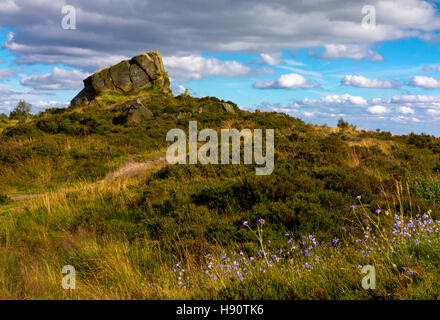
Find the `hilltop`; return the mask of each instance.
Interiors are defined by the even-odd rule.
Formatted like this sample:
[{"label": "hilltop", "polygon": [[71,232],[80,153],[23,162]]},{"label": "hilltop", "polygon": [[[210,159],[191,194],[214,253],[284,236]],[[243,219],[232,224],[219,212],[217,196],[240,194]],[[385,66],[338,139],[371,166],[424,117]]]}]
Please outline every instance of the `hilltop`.
[{"label": "hilltop", "polygon": [[[211,97],[197,98],[187,94],[173,95],[169,87],[169,80],[158,52],[140,54],[109,68],[103,68],[84,80],[84,88],[66,109],[49,109],[22,123],[0,118],[0,195],[42,193],[43,197],[22,202],[8,202],[0,211],[0,239],[3,256],[10,257],[0,262],[0,293],[4,296],[48,297],[51,291],[55,297],[67,298],[66,293],[57,287],[58,267],[67,264],[77,265],[85,291],[80,291],[76,297],[151,298],[176,297],[240,298],[245,297],[297,297],[326,298],[337,297],[336,291],[320,292],[306,296],[304,292],[276,290],[267,296],[251,290],[252,282],[243,287],[211,288],[207,291],[178,294],[171,267],[177,261],[192,267],[197,275],[206,265],[205,254],[240,249],[251,255],[257,250],[251,234],[241,227],[243,221],[255,221],[262,218],[266,221],[265,237],[275,243],[283,241],[286,232],[295,239],[311,234],[325,242],[335,238],[348,240],[340,228],[362,234],[349,209],[360,194],[365,209],[424,215],[431,208],[433,219],[438,219],[438,199],[440,188],[436,181],[440,167],[440,139],[426,135],[394,136],[387,132],[380,132],[312,125],[282,113],[241,110],[235,103]],[[275,169],[270,176],[255,176],[255,165],[168,165],[162,160],[167,147],[166,134],[172,128],[188,129],[188,120],[196,120],[200,128],[275,129]],[[387,261],[398,269],[390,278],[389,289],[375,293],[382,298],[398,297],[403,291],[407,296],[416,295],[412,281],[397,287],[405,262]],[[420,272],[430,276],[417,284],[423,287],[434,278],[436,262],[428,259],[427,266],[419,261]],[[137,281],[155,281],[159,274],[169,277],[158,283],[162,291],[149,292],[146,287],[139,289]],[[348,289],[346,297],[372,298],[375,294]],[[32,280],[24,265],[31,266],[43,275]],[[142,169],[129,171],[130,165]],[[430,295],[435,296],[436,288],[431,288]],[[430,259],[438,259],[438,254],[431,254]]]}]

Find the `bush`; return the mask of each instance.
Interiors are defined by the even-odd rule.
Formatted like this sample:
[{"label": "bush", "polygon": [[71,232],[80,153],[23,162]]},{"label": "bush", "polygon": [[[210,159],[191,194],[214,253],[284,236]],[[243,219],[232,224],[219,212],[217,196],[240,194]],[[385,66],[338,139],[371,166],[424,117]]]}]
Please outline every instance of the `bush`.
[{"label": "bush", "polygon": [[30,114],[32,106],[24,100],[20,100],[16,107],[15,107],[13,111],[11,111],[9,118],[15,120],[20,120],[22,121],[27,119]]},{"label": "bush", "polygon": [[345,121],[343,121],[345,120],[341,117],[338,122],[337,125],[337,127],[343,129],[343,128],[347,128],[349,125],[349,123]]},{"label": "bush", "polygon": [[2,113],[0,115],[0,122],[5,123],[9,122],[8,121],[8,116],[6,114]]},{"label": "bush", "polygon": [[4,205],[10,203],[11,201],[10,197],[8,195],[1,193],[0,194],[0,205]]}]

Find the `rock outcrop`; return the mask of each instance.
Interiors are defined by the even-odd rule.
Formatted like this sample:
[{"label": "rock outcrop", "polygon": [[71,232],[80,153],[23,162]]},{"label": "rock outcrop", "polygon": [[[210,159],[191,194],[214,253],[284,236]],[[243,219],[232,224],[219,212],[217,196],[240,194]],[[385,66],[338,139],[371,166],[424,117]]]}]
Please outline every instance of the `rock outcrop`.
[{"label": "rock outcrop", "polygon": [[87,78],[83,80],[84,84],[84,88],[71,102],[72,106],[87,104],[92,101],[98,96],[111,91],[126,92],[130,92],[137,89],[148,88],[153,88],[171,95],[170,82],[168,76],[165,71],[160,53],[156,51],[143,53],[128,60],[124,60],[117,64],[108,68],[103,68],[93,74]]}]

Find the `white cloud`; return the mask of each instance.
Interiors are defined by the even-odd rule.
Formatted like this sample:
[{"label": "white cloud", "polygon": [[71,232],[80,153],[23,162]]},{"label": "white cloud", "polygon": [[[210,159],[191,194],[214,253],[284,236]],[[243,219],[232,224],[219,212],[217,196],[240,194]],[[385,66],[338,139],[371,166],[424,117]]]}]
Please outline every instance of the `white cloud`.
[{"label": "white cloud", "polygon": [[169,73],[172,81],[185,81],[194,79],[197,80],[211,76],[238,77],[249,75],[253,69],[237,61],[233,60],[224,61],[214,58],[205,58],[199,55],[190,55],[188,56],[174,56],[164,57],[163,61],[166,69]]},{"label": "white cloud", "polygon": [[391,112],[390,111],[390,110],[383,106],[379,105],[375,105],[367,108],[368,112],[372,113],[373,114],[379,115],[383,114]]},{"label": "white cloud", "polygon": [[440,114],[440,109],[428,109],[427,108],[426,113],[433,116],[439,116]]},{"label": "white cloud", "polygon": [[261,62],[266,64],[270,66],[275,66],[283,63],[284,61],[281,53],[271,53],[273,54],[267,53],[262,53],[260,54],[261,60]]},{"label": "white cloud", "polygon": [[368,45],[348,44],[326,44],[324,46],[325,52],[318,54],[311,54],[324,59],[332,59],[349,58],[357,60],[368,59],[375,61],[383,61],[383,57],[378,53],[370,49]]},{"label": "white cloud", "polygon": [[15,72],[9,69],[0,69],[0,80],[2,80],[6,78],[11,77],[15,75]]},{"label": "white cloud", "polygon": [[172,84],[171,87],[173,93],[178,95],[181,94],[185,93],[186,89],[184,86],[180,85]]},{"label": "white cloud", "polygon": [[177,2],[173,0],[151,1],[138,0],[126,1],[112,1],[110,6],[108,0],[74,0],[78,20],[76,31],[60,29],[61,1],[8,0],[0,9],[0,21],[15,30],[17,36],[4,44],[20,63],[38,63],[67,64],[77,67],[86,67],[91,71],[108,64],[107,60],[117,56],[130,57],[140,52],[156,49],[166,56],[188,55],[209,51],[216,52],[241,50],[254,53],[271,52],[283,49],[314,48],[326,46],[323,56],[330,59],[342,57],[381,60],[381,55],[370,48],[377,42],[413,37],[430,38],[435,30],[440,29],[440,20],[435,3],[419,0],[372,0],[368,3],[375,6],[378,14],[377,28],[373,31],[363,29],[361,23],[361,5],[358,0],[347,0],[342,7],[338,0],[315,1],[255,0],[232,0],[210,1],[209,5],[200,5],[199,1]]},{"label": "white cloud", "polygon": [[383,80],[375,78],[368,78],[362,75],[346,75],[341,81],[341,85],[347,86],[351,86],[363,88],[377,88],[388,89],[399,88],[401,84],[397,81],[393,80],[386,79],[388,80]]},{"label": "white cloud", "polygon": [[414,114],[415,112],[412,108],[404,106],[400,106],[396,108],[396,111],[403,114]]},{"label": "white cloud", "polygon": [[40,75],[36,75],[26,76],[21,79],[20,83],[25,86],[29,86],[35,89],[52,90],[59,90],[80,89],[84,86],[82,80],[86,78],[90,74],[82,72],[78,70],[67,70],[56,67],[54,67],[50,73]]},{"label": "white cloud", "polygon": [[436,89],[440,88],[440,80],[436,79],[432,77],[422,76],[415,76],[411,79],[410,84],[412,86],[419,87],[427,89]]},{"label": "white cloud", "polygon": [[336,104],[353,105],[357,105],[361,106],[363,105],[367,105],[367,100],[360,96],[353,96],[349,94],[344,94],[340,95],[334,94],[336,95],[328,95],[320,99],[319,101],[328,104]]},{"label": "white cloud", "polygon": [[253,87],[259,89],[287,89],[291,90],[300,89],[307,89],[317,87],[319,86],[319,84],[299,74],[293,73],[288,74],[283,74],[278,78],[273,80],[265,81],[258,81],[254,83]]}]

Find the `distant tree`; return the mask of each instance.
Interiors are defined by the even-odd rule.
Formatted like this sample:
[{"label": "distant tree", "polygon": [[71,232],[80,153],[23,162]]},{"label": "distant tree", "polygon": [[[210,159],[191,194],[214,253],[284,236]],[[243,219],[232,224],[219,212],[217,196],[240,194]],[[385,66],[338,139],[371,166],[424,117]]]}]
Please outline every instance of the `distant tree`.
[{"label": "distant tree", "polygon": [[12,119],[16,120],[20,120],[22,121],[27,119],[30,114],[32,107],[32,105],[24,100],[20,100],[14,110],[10,112],[10,114],[9,118]]},{"label": "distant tree", "polygon": [[0,122],[7,122],[8,120],[8,116],[6,114],[2,113],[0,113]]},{"label": "distant tree", "polygon": [[349,123],[345,121],[344,120],[342,117],[338,120],[337,127],[343,129],[343,128],[347,128],[349,125]]}]

